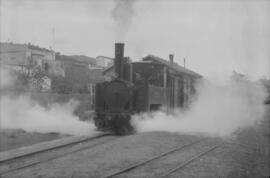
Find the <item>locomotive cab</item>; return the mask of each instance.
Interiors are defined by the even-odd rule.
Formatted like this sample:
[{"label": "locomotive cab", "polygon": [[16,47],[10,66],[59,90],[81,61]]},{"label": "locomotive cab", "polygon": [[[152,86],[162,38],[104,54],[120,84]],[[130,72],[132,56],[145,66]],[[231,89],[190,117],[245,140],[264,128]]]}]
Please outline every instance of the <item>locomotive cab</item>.
[{"label": "locomotive cab", "polygon": [[136,87],[135,88],[134,107],[136,110],[136,112],[140,112],[155,111],[160,109],[163,107],[167,107],[167,95],[168,91],[165,85],[164,80],[164,67],[160,64],[153,63],[148,61],[143,61],[141,62],[136,62],[132,63],[133,71],[135,76],[132,78],[134,78],[133,82],[134,82]]}]

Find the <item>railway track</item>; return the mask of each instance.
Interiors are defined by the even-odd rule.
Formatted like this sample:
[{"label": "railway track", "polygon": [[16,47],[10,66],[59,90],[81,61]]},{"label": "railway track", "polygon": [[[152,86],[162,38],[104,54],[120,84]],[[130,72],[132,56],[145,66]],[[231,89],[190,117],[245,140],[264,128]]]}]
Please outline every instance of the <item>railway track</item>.
[{"label": "railway track", "polygon": [[191,163],[195,161],[212,151],[220,147],[225,143],[223,142],[218,144],[217,144],[212,147],[211,148],[204,151],[200,153],[195,155],[191,158],[180,164],[171,169],[160,176],[157,178],[165,178],[172,174],[173,173],[182,169]]},{"label": "railway track", "polygon": [[[202,139],[180,146],[168,151],[161,154],[153,157],[141,162],[135,164],[124,168],[117,171],[109,174],[103,177],[103,178],[107,178],[118,177],[118,176],[129,172],[136,169],[136,168],[141,167],[147,164],[156,160],[158,160],[166,156],[169,156],[170,154],[177,153],[182,151],[186,148],[191,147],[194,145],[196,145],[208,139]],[[214,150],[222,146],[223,143],[224,145],[224,141],[220,143],[216,144],[210,148],[207,149],[203,151],[193,155],[192,157],[183,161],[182,163],[178,164],[174,167],[166,171],[162,174],[159,174],[162,176],[156,176],[154,177],[163,178],[167,177],[171,174],[182,169],[191,163],[195,161]]]},{"label": "railway track", "polygon": [[0,177],[19,170],[37,165],[38,164],[59,158],[66,156],[70,154],[85,150],[105,143],[109,141],[110,140],[118,138],[117,136],[113,136],[113,135],[109,133],[104,133],[106,134],[100,134],[92,137],[88,137],[80,139],[76,139],[67,143],[57,145],[42,149],[39,149],[32,152],[27,152],[24,154],[20,154],[13,156],[11,156],[1,157],[0,162]]}]

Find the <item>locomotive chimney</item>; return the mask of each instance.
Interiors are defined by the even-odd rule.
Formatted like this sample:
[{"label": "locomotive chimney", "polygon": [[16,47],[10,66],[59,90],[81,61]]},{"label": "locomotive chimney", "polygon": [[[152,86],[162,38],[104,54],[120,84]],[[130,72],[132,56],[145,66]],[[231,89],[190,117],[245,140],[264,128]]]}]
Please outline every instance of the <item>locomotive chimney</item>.
[{"label": "locomotive chimney", "polygon": [[170,64],[173,65],[173,61],[174,55],[173,54],[169,54],[169,56]]},{"label": "locomotive chimney", "polygon": [[124,43],[115,43],[115,51],[114,66],[116,75],[120,78],[122,78],[123,74],[123,68],[124,52]]}]

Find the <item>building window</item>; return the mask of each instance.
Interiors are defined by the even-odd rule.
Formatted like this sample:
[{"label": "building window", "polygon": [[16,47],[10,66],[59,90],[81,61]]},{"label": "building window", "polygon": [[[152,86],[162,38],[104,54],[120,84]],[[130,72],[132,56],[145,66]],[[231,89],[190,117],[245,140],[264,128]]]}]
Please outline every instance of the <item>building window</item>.
[{"label": "building window", "polygon": [[16,57],[12,57],[9,59],[13,60],[16,60]]}]

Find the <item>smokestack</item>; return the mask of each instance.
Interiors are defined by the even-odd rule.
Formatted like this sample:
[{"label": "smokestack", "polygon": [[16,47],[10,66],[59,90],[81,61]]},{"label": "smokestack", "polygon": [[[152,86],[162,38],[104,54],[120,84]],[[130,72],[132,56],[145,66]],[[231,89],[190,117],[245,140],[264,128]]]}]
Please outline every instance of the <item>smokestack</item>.
[{"label": "smokestack", "polygon": [[173,61],[174,55],[173,54],[169,54],[169,56],[170,64],[173,65]]},{"label": "smokestack", "polygon": [[123,73],[123,69],[122,65],[123,67],[124,53],[124,43],[115,43],[115,53],[114,64],[115,72],[117,75],[117,77],[122,78]]}]

